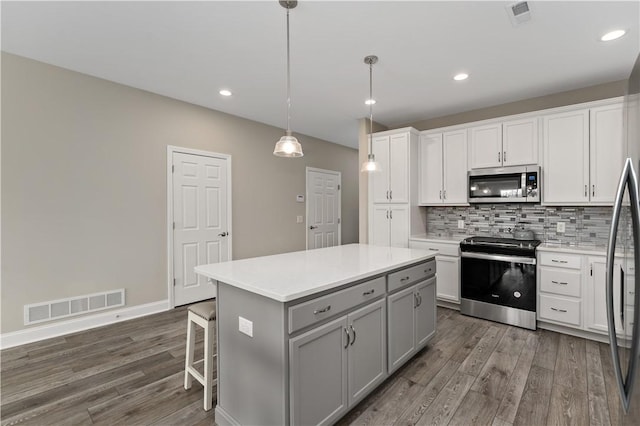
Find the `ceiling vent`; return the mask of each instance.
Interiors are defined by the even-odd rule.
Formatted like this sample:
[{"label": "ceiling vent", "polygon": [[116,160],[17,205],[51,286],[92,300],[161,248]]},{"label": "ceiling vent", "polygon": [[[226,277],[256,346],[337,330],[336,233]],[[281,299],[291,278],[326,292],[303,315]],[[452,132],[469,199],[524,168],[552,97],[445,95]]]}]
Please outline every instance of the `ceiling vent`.
[{"label": "ceiling vent", "polygon": [[514,26],[517,26],[527,21],[531,20],[531,13],[529,3],[525,1],[520,2],[509,5],[506,6],[507,12],[511,21]]}]

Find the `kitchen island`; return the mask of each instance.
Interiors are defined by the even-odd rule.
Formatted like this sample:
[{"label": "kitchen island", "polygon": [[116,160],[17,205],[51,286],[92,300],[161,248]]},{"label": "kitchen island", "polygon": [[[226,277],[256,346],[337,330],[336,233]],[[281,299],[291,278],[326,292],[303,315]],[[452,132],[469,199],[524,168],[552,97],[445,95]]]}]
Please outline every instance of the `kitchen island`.
[{"label": "kitchen island", "polygon": [[217,285],[217,372],[218,382],[216,422],[221,425],[255,425],[322,424],[335,422],[427,343],[435,333],[435,253],[421,250],[352,244],[348,245],[198,266],[195,271],[214,280]]}]

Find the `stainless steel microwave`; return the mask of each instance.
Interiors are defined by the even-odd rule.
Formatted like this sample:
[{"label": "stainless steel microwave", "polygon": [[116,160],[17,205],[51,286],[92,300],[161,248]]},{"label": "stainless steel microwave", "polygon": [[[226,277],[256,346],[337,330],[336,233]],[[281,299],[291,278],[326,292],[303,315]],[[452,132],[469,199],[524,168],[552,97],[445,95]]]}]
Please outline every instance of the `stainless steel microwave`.
[{"label": "stainless steel microwave", "polygon": [[540,202],[540,166],[518,166],[516,167],[508,167],[493,169],[486,169],[472,170],[468,172],[468,199],[469,203],[499,203]]}]

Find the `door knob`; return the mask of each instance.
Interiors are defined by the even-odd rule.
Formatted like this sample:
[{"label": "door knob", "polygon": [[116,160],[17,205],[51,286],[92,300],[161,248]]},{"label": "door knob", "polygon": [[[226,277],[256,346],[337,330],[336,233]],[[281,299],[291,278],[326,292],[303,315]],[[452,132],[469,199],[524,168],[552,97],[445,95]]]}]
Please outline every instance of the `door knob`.
[{"label": "door knob", "polygon": [[225,231],[226,232],[223,232],[219,234],[218,235],[218,236],[225,237],[228,235],[229,235],[229,233]]},{"label": "door knob", "polygon": [[310,228],[312,230],[318,228],[318,226],[311,225]]}]

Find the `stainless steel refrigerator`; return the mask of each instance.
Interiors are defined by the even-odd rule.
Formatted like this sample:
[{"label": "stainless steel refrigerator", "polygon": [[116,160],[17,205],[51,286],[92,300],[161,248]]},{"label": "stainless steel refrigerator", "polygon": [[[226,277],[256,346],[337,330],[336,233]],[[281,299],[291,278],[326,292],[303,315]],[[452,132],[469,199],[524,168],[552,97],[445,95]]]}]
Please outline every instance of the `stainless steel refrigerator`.
[{"label": "stainless steel refrigerator", "polygon": [[[621,419],[623,425],[640,425],[640,274],[637,270],[640,260],[640,208],[638,188],[640,184],[638,174],[640,170],[640,55],[629,78],[624,108],[624,133],[626,148],[626,156],[613,210],[611,228],[607,250],[607,295],[606,299],[608,320],[609,337],[614,373],[621,403],[620,414],[612,417]],[[621,280],[614,280],[614,274],[620,274]],[[622,266],[613,267],[617,263]],[[614,285],[622,287],[617,289]]]}]

